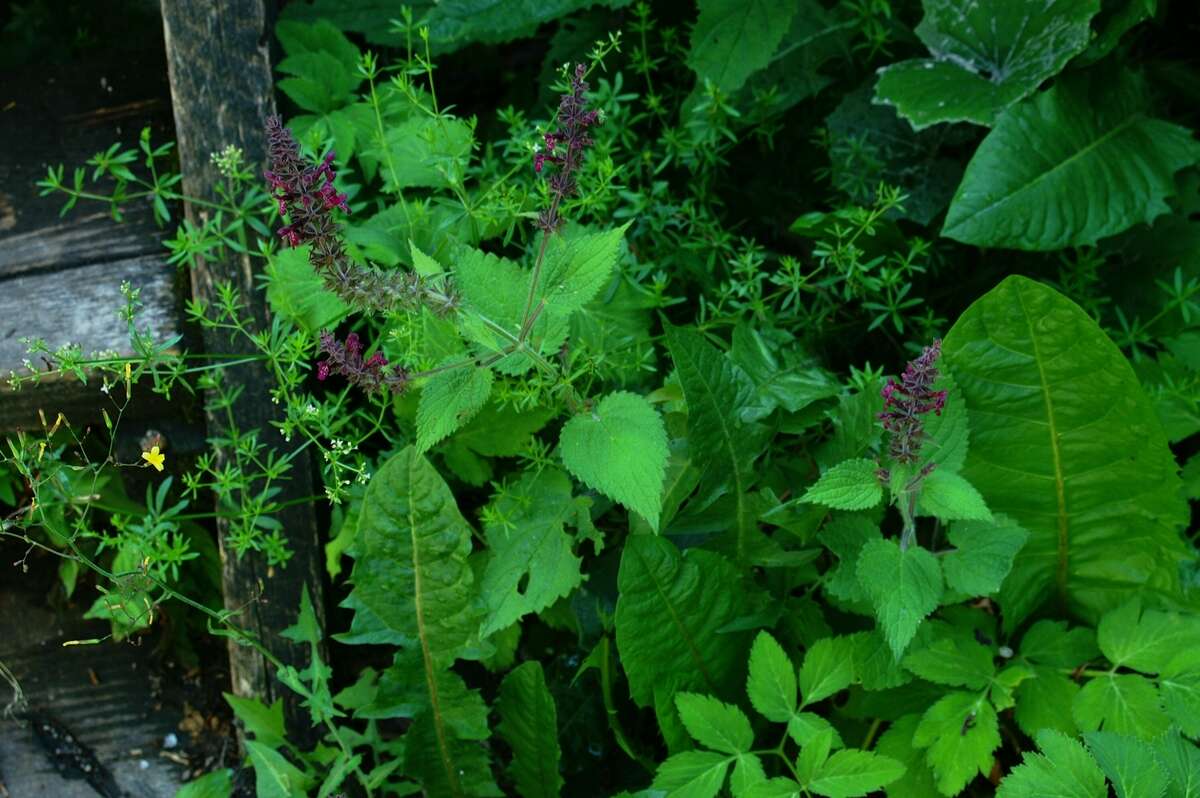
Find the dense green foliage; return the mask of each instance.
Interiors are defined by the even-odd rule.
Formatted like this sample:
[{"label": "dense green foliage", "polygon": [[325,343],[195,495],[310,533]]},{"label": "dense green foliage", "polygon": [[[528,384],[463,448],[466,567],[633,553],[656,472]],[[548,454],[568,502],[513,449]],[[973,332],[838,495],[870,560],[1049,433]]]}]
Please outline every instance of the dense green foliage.
[{"label": "dense green foliage", "polygon": [[[278,673],[306,702],[322,742],[305,751],[286,737],[280,707],[229,697],[246,730],[259,795],[602,796],[1080,796],[1200,797],[1200,561],[1188,501],[1200,498],[1200,221],[1200,150],[1187,4],[1143,0],[703,1],[650,4],[441,0],[398,11],[372,0],[289,3],[278,25],[280,93],[293,112],[285,120],[311,162],[334,150],[325,213],[338,220],[347,277],[331,277],[318,235],[281,246],[295,231],[297,199],[274,183],[270,196],[293,204],[287,220],[234,152],[222,154],[228,207],[202,229],[185,224],[170,245],[179,263],[231,248],[259,257],[274,320],[265,334],[248,328],[237,293],[189,309],[197,323],[230,330],[276,381],[284,435],[321,454],[325,497],[333,507],[325,561],[348,628],[321,629],[308,601],[289,637],[312,645],[311,666]],[[184,497],[165,478],[143,506],[121,493],[116,460],[50,429],[11,440],[8,462],[38,497],[4,529],[65,554],[68,593],[83,563],[103,577],[94,610],[124,636],[150,625],[158,607],[196,617],[214,555],[198,514],[176,518],[209,489],[221,492],[233,551],[259,550],[285,568],[288,536],[272,522],[273,483],[288,472],[254,430],[236,430],[183,475]],[[231,401],[215,369],[140,337],[131,294],[132,372],[162,391],[206,388],[211,408]],[[130,172],[137,155],[114,148],[73,179],[53,169],[44,186],[87,200],[87,181],[116,180],[113,208],[130,195],[174,200],[171,178]],[[97,370],[115,395],[131,390],[125,361],[32,345],[64,371]],[[220,771],[182,791],[185,797],[229,794],[230,774]],[[142,140],[146,167],[168,155]],[[209,623],[231,635],[227,615],[209,610]]]}]

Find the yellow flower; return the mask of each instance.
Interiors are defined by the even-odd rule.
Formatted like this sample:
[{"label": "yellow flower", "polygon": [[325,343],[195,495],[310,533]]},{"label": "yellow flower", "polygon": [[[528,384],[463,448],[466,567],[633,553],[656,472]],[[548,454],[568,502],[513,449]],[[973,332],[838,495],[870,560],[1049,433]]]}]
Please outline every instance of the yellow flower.
[{"label": "yellow flower", "polygon": [[141,455],[142,459],[149,463],[159,472],[163,471],[165,459],[165,455],[161,453],[158,445],[153,445],[149,452],[143,452]]}]

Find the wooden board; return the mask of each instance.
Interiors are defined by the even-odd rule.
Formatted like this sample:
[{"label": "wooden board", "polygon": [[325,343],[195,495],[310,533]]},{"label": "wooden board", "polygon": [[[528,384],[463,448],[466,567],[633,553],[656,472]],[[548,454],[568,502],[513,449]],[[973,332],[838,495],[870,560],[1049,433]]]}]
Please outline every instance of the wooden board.
[{"label": "wooden board", "polygon": [[[155,254],[53,272],[32,272],[0,281],[0,430],[36,423],[38,409],[44,409],[51,419],[60,409],[79,423],[99,417],[100,408],[111,404],[100,392],[100,381],[90,381],[86,386],[71,376],[58,378],[11,393],[6,386],[10,372],[28,373],[23,364],[28,357],[22,337],[43,338],[52,349],[70,342],[81,343],[86,353],[110,350],[123,354],[131,353],[127,324],[117,314],[126,305],[120,289],[123,280],[142,291],[140,299],[144,306],[138,317],[138,328],[148,328],[159,341],[181,332],[176,270]],[[46,365],[38,361],[33,367],[44,370]]]},{"label": "wooden board", "polygon": [[[149,647],[109,641],[94,645],[62,647],[64,641],[102,636],[107,630],[104,622],[85,622],[77,615],[60,616],[14,591],[0,591],[0,658],[17,676],[31,708],[53,717],[79,741],[112,776],[119,790],[135,798],[172,798],[180,785],[181,767],[160,755],[166,735],[173,733],[182,741],[187,737],[177,729],[181,708],[161,705],[156,695]],[[0,783],[13,798],[28,796],[51,798],[95,798],[99,793],[83,779],[66,779],[56,768],[27,721],[0,717]],[[11,698],[9,687],[0,681],[0,710]]]}]

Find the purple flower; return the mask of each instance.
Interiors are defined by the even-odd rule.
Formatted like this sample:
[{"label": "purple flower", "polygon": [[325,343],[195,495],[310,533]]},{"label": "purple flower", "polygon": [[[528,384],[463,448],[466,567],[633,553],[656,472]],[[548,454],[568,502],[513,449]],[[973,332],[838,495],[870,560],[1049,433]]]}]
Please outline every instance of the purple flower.
[{"label": "purple flower", "polygon": [[585,95],[589,88],[584,78],[587,71],[585,64],[577,64],[569,92],[561,96],[558,117],[558,129],[545,135],[546,152],[536,152],[534,159],[534,170],[540,173],[547,163],[555,164],[559,169],[548,180],[552,199],[550,207],[539,214],[537,226],[548,233],[555,230],[563,223],[558,209],[564,198],[574,195],[577,189],[575,174],[581,166],[587,149],[594,143],[587,130],[601,121],[598,111],[589,108]]},{"label": "purple flower", "polygon": [[935,391],[932,387],[939,375],[935,364],[941,353],[941,340],[935,340],[931,346],[925,348],[919,357],[909,362],[898,383],[890,378],[881,391],[885,409],[878,416],[885,430],[890,434],[889,453],[895,462],[909,464],[917,461],[925,436],[923,416],[931,412],[940,415],[946,400],[946,390]]},{"label": "purple flower", "polygon": [[385,389],[397,394],[404,392],[408,386],[409,373],[400,366],[389,366],[386,357],[379,352],[364,361],[362,341],[356,333],[350,333],[342,344],[330,331],[322,331],[320,335],[320,351],[328,357],[317,364],[317,375],[319,380],[324,380],[333,372],[344,377],[352,384],[371,394]]}]

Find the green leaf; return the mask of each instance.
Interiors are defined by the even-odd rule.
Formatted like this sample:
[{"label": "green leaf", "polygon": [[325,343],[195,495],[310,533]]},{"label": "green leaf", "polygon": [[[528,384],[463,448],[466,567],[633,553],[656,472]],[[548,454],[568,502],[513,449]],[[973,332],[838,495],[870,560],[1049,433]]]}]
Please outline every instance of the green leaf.
[{"label": "green leaf", "polygon": [[247,740],[244,744],[255,771],[256,781],[255,795],[261,798],[304,798],[311,783],[310,779],[279,753],[263,743]]},{"label": "green leaf", "polygon": [[800,798],[802,786],[791,779],[775,777],[760,783],[750,789],[744,798]]},{"label": "green leaf", "polygon": [[493,378],[492,370],[473,365],[455,366],[464,359],[460,356],[451,356],[438,365],[446,369],[435,374],[423,385],[418,403],[416,423],[418,451],[424,452],[469,421],[485,404],[491,393]]},{"label": "green leaf", "polygon": [[918,515],[930,515],[944,521],[993,521],[992,515],[979,492],[963,477],[952,472],[936,469],[923,479],[919,498]]},{"label": "green leaf", "polygon": [[912,677],[900,665],[884,635],[878,630],[854,633],[846,637],[852,644],[851,657],[856,679],[867,690],[884,690],[901,686],[911,681]]},{"label": "green leaf", "polygon": [[1097,658],[1100,654],[1095,632],[1087,627],[1079,626],[1069,629],[1066,621],[1039,620],[1027,630],[1021,640],[1020,651],[1022,657],[1038,664],[1060,668],[1074,668]]},{"label": "green leaf", "polygon": [[912,742],[914,733],[920,721],[920,716],[916,714],[902,716],[893,722],[879,738],[875,748],[878,753],[900,762],[906,769],[902,777],[888,785],[886,791],[889,798],[940,798],[932,772],[926,764],[924,750],[914,746]]},{"label": "green leaf", "polygon": [[1200,749],[1176,733],[1170,733],[1160,738],[1154,744],[1159,761],[1170,777],[1170,783],[1165,798],[1200,798]]},{"label": "green leaf", "polygon": [[754,754],[739,754],[736,758],[733,771],[730,777],[730,791],[735,798],[744,798],[757,785],[766,781],[766,775],[760,758]]},{"label": "green leaf", "polygon": [[694,330],[665,325],[665,338],[680,379],[688,409],[688,444],[694,464],[703,471],[699,495],[714,498],[727,490],[734,496],[733,553],[738,562],[745,562],[757,533],[756,515],[750,505],[748,494],[755,477],[751,467],[764,442],[761,428],[757,425],[742,423],[742,411],[753,403],[754,388],[751,379],[738,367]]},{"label": "green leaf", "polygon": [[1007,517],[1000,515],[989,521],[962,521],[952,524],[946,537],[956,547],[941,560],[947,585],[951,589],[969,596],[987,596],[998,592],[1004,579],[1011,571],[1015,557],[1029,538],[1029,532]]},{"label": "green leaf", "polygon": [[174,798],[230,798],[233,788],[232,769],[224,768],[206,774],[183,785],[175,794]]},{"label": "green leaf", "polygon": [[769,720],[777,723],[786,722],[794,714],[797,707],[797,680],[794,665],[782,647],[768,632],[763,631],[758,634],[750,651],[747,693],[751,704],[757,712]]},{"label": "green leaf", "polygon": [[557,235],[551,238],[546,252],[537,295],[545,304],[545,312],[557,316],[566,317],[583,307],[595,298],[602,288],[610,282],[617,262],[621,244],[625,233],[631,223],[627,223],[621,227],[604,232],[579,235]]},{"label": "green leaf", "polygon": [[1146,673],[1157,673],[1170,665],[1180,652],[1200,649],[1200,618],[1190,614],[1171,613],[1150,609],[1143,610],[1140,598],[1135,598],[1124,605],[1105,614],[1101,619],[1097,628],[1097,642],[1102,653],[1116,666],[1122,666]]},{"label": "green leaf", "polygon": [[909,652],[903,660],[903,666],[921,678],[940,684],[982,689],[990,682],[995,672],[992,653],[987,647],[963,635],[951,634],[936,640],[929,645]]},{"label": "green leaf", "polygon": [[853,679],[853,669],[851,660],[845,656],[845,649],[835,639],[825,638],[815,642],[806,653],[799,675],[799,683],[802,699],[802,706],[808,706],[849,687]]},{"label": "green leaf", "polygon": [[471,125],[462,120],[447,116],[433,117],[416,115],[387,127],[382,155],[385,166],[380,170],[387,191],[394,192],[413,187],[447,188],[461,183],[469,160],[473,142],[473,131]]},{"label": "green leaf", "polygon": [[814,778],[822,765],[828,760],[834,737],[832,730],[821,730],[812,736],[802,748],[796,763],[795,773],[802,784],[806,784]]},{"label": "green leaf", "polygon": [[300,247],[284,249],[269,257],[266,271],[268,279],[267,298],[272,310],[312,336],[322,330],[333,326],[350,311],[348,306],[335,294],[328,290],[309,262],[310,245],[306,244]]},{"label": "green leaf", "polygon": [[989,701],[977,694],[964,692],[952,692],[938,701],[924,713],[914,733],[913,742],[915,746],[928,749],[926,759],[936,778],[938,789],[945,795],[955,795],[978,775],[986,775],[991,771],[994,751],[1001,743],[996,712]]},{"label": "green leaf", "polygon": [[917,546],[902,551],[894,540],[875,540],[866,544],[861,551],[857,566],[858,581],[869,597],[875,612],[875,617],[896,660],[902,655],[925,617],[937,608],[943,592],[942,576],[938,561],[931,553]]},{"label": "green leaf", "polygon": [[282,700],[278,699],[268,707],[254,697],[241,697],[228,693],[223,693],[223,697],[233,710],[236,718],[241,722],[246,733],[253,735],[254,739],[270,748],[279,748],[285,744],[285,733],[283,715]]},{"label": "green leaf", "polygon": [[[818,533],[818,540],[838,556],[838,565],[826,574],[825,588],[830,595],[842,602],[853,605],[868,602],[867,594],[858,581],[856,570],[858,559],[862,549],[869,541],[882,539],[878,522],[861,513],[845,514],[836,512],[832,519]],[[863,613],[870,614],[869,607]]]},{"label": "green leaf", "polygon": [[1175,192],[1174,173],[1197,160],[1197,147],[1187,129],[1144,115],[1146,87],[1131,71],[1124,69],[1115,74],[1067,76],[1051,89],[1005,112],[976,151],[948,211],[942,235],[977,246],[1040,250],[1089,245],[1168,212],[1166,197]]},{"label": "green leaf", "polygon": [[[1184,734],[1192,738],[1200,738],[1200,662],[1194,659],[1190,662],[1179,662],[1178,667],[1170,664],[1159,676],[1159,688],[1164,707],[1168,715]],[[1195,649],[1191,649],[1194,657]]]},{"label": "green leaf", "polygon": [[876,462],[863,458],[843,461],[822,474],[816,483],[809,487],[801,500],[805,502],[816,503],[842,510],[864,510],[878,505],[884,494],[876,473],[879,467]]},{"label": "green leaf", "polygon": [[1087,746],[1112,784],[1118,798],[1162,798],[1170,781],[1168,775],[1159,763],[1154,748],[1146,742],[1121,736],[1110,732],[1092,732],[1084,735]]},{"label": "green leaf", "polygon": [[959,388],[949,373],[943,371],[933,385],[933,390],[944,390],[947,395],[944,408],[940,414],[926,415],[925,420],[926,439],[921,448],[921,461],[936,463],[938,472],[958,473],[964,465],[969,448],[969,422],[967,410]]},{"label": "green leaf", "polygon": [[560,438],[563,463],[571,473],[589,486],[607,495],[643,517],[653,528],[657,528],[661,509],[661,494],[669,452],[665,428],[661,417],[642,396],[626,392],[616,392],[603,397],[591,411],[575,416],[564,425]]},{"label": "green leaf", "polygon": [[997,798],[1107,798],[1108,792],[1103,773],[1081,744],[1061,732],[1047,730],[1038,734],[1036,738],[1041,753],[1025,752],[1021,763],[1001,783],[996,794]]},{"label": "green leaf", "polygon": [[993,512],[1007,515],[1031,533],[1000,591],[1005,628],[1010,630],[1053,593],[1091,620],[1135,590],[1150,589],[1171,595],[1179,590],[1179,561],[1189,556],[1177,530],[1189,519],[1186,503],[1180,495],[1176,464],[1154,411],[1122,353],[1084,311],[1052,289],[1023,277],[1010,277],[966,310],[943,341],[943,355],[953,370],[971,416],[972,444],[963,473],[981,492]]},{"label": "green leaf", "polygon": [[700,15],[691,34],[687,63],[701,79],[711,80],[721,91],[728,93],[740,88],[751,74],[767,66],[787,31],[797,5],[766,0],[699,0]]},{"label": "green leaf", "polygon": [[1043,81],[1060,71],[1071,57],[1083,51],[1090,39],[1089,21],[1099,10],[1099,0],[981,0],[966,6],[953,0],[923,0],[925,16],[915,31],[934,57],[906,61],[884,68],[876,88],[877,100],[891,104],[918,129],[942,122],[965,121],[990,126],[1002,110],[1033,92]]},{"label": "green leaf", "polygon": [[696,693],[680,692],[675,695],[675,702],[681,720],[691,737],[697,742],[710,749],[729,754],[748,753],[753,746],[753,732],[748,718],[735,706],[721,702],[712,697]]},{"label": "green leaf", "polygon": [[1073,736],[1078,732],[1072,713],[1073,702],[1081,687],[1065,675],[1048,668],[1035,668],[1035,678],[1024,680],[1016,689],[1014,717],[1022,731],[1034,738],[1041,730],[1049,729]]},{"label": "green leaf", "polygon": [[905,772],[905,765],[892,758],[861,750],[843,750],[835,753],[819,768],[815,777],[805,786],[808,790],[829,798],[856,798],[882,788],[903,776]]},{"label": "green leaf", "polygon": [[410,446],[391,458],[375,473],[367,488],[360,513],[358,554],[351,577],[353,588],[346,604],[355,610],[355,621],[376,631],[362,642],[395,642],[406,648],[398,657],[394,681],[404,686],[401,698],[391,700],[400,716],[416,718],[406,737],[408,767],[430,795],[496,795],[485,755],[477,747],[461,741],[487,737],[486,710],[477,694],[467,690],[460,677],[447,669],[459,657],[477,658],[481,653],[478,643],[479,616],[472,598],[473,573],[467,559],[471,549],[471,530],[457,508],[452,494],[438,473]]},{"label": "green leaf", "polygon": [[748,635],[741,633],[723,634],[718,630],[745,613],[748,593],[736,568],[722,556],[694,548],[682,554],[671,541],[648,535],[636,535],[626,539],[618,575],[618,596],[615,616],[617,645],[633,699],[640,707],[652,706],[655,685],[672,684],[677,689],[699,689],[715,694],[744,664]]},{"label": "green leaf", "polygon": [[514,485],[504,489],[489,509],[485,530],[491,555],[481,579],[480,590],[487,612],[479,635],[486,637],[510,625],[528,614],[541,611],[567,595],[581,584],[580,559],[573,554],[573,538],[565,532],[564,525],[576,511],[569,479],[558,469],[546,468],[539,472],[526,474]]},{"label": "green leaf", "polygon": [[527,798],[557,798],[564,782],[559,772],[560,750],[558,740],[557,716],[554,701],[547,687],[541,664],[536,661],[527,661],[510,672],[501,684],[497,708],[501,719],[497,729],[514,753],[510,771],[519,793]]},{"label": "green leaf", "polygon": [[714,798],[723,785],[728,767],[734,758],[711,752],[689,751],[671,756],[659,766],[652,784],[651,789],[664,791],[666,798]]},{"label": "green leaf", "polygon": [[1073,701],[1073,716],[1079,728],[1084,732],[1102,730],[1151,739],[1166,731],[1171,722],[1162,706],[1160,696],[1153,683],[1145,677],[1135,674],[1106,674],[1094,677],[1083,686]]}]

